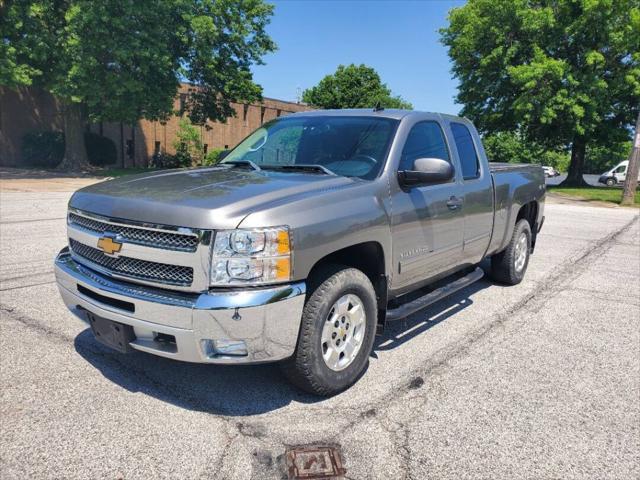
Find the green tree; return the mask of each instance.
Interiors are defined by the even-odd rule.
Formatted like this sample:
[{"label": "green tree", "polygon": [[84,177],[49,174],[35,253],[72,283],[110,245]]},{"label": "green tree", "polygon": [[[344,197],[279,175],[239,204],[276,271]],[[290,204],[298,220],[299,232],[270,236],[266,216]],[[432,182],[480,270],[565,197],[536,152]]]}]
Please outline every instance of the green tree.
[{"label": "green tree", "polygon": [[171,112],[180,81],[185,80],[197,87],[187,101],[188,114],[198,123],[208,119],[223,121],[235,112],[229,103],[260,100],[261,88],[253,83],[250,66],[261,62],[262,55],[275,49],[275,45],[264,31],[274,8],[260,0],[141,0],[125,2],[118,0],[17,0],[3,4],[0,20],[0,84],[9,86],[32,85],[48,90],[61,101],[66,143],[63,168],[81,168],[87,164],[82,130],[87,121],[122,121],[131,125],[141,118],[165,119]]},{"label": "green tree", "polygon": [[387,85],[381,81],[379,74],[374,69],[363,64],[357,66],[352,64],[347,66],[339,65],[335,73],[324,77],[317,85],[304,91],[302,97],[303,101],[320,108],[327,109],[360,108],[372,108],[378,105],[385,108],[392,108],[411,109],[412,105],[398,96],[393,96]]},{"label": "green tree", "polygon": [[612,142],[607,144],[601,145],[596,144],[588,147],[586,151],[585,166],[585,173],[600,174],[610,169],[622,161],[627,159],[632,148],[632,141],[628,140],[623,142]]},{"label": "green tree", "polygon": [[497,133],[488,134],[483,137],[483,143],[489,160],[493,162],[520,163],[536,163],[553,167],[559,171],[565,172],[569,164],[569,155],[565,150],[559,149],[553,149],[527,139],[523,135],[516,132],[495,132]]},{"label": "green tree", "polygon": [[638,0],[470,0],[465,6],[452,9],[449,15],[449,26],[441,31],[443,43],[448,47],[454,74],[460,82],[457,101],[464,106],[462,113],[471,118],[482,132],[520,131],[529,139],[554,148],[571,147],[571,160],[566,185],[579,185],[585,182],[582,177],[586,149],[592,145],[601,145],[627,135],[640,106],[640,9]]}]

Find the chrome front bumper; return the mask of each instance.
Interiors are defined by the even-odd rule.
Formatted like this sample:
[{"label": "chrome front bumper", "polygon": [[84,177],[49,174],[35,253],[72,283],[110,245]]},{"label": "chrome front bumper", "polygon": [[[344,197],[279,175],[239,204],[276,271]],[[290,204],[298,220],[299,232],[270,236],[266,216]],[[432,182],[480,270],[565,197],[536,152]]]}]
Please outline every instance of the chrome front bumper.
[{"label": "chrome front bumper", "polygon": [[[288,358],[294,353],[300,325],[306,290],[304,282],[267,288],[215,291],[199,294],[191,294],[148,287],[115,280],[87,268],[73,260],[66,247],[55,259],[55,276],[63,299],[68,308],[86,322],[86,311],[100,317],[132,326],[136,337],[130,344],[132,348],[161,356],[189,362],[227,364],[272,362]],[[166,340],[173,337],[175,342]]]}]

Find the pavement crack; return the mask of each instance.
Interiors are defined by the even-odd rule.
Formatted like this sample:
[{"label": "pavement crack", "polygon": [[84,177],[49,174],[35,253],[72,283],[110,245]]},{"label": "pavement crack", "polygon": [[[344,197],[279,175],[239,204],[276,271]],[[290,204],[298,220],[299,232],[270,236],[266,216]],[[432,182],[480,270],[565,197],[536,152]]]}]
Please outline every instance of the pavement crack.
[{"label": "pavement crack", "polygon": [[3,316],[21,324],[26,327],[36,332],[47,336],[47,338],[55,340],[58,343],[73,344],[73,338],[67,335],[61,333],[47,326],[30,316],[17,312],[15,308],[0,304],[0,312]]},{"label": "pavement crack", "polygon": [[43,222],[61,220],[65,219],[67,217],[54,217],[56,218],[34,219],[22,220],[8,221],[0,222],[0,225],[6,225],[17,224],[26,223]]},{"label": "pavement crack", "polygon": [[53,284],[57,281],[53,280],[51,281],[44,282],[33,284],[25,285],[13,287],[4,288],[0,289],[0,292],[4,291],[8,291],[26,288],[29,288],[37,286]]}]

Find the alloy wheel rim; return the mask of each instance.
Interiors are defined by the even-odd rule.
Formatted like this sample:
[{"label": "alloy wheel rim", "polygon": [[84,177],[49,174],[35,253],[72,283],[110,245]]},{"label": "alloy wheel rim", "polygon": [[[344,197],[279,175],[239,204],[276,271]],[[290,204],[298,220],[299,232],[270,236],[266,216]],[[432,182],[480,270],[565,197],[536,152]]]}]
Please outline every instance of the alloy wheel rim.
[{"label": "alloy wheel rim", "polygon": [[523,270],[526,262],[527,256],[528,245],[527,244],[527,237],[525,233],[522,233],[519,238],[516,245],[515,254],[515,270],[519,273]]},{"label": "alloy wheel rim", "polygon": [[336,301],[331,307],[323,325],[321,340],[322,356],[327,367],[334,371],[340,371],[351,365],[357,356],[364,340],[366,325],[366,316],[362,300],[356,294],[345,294]]}]

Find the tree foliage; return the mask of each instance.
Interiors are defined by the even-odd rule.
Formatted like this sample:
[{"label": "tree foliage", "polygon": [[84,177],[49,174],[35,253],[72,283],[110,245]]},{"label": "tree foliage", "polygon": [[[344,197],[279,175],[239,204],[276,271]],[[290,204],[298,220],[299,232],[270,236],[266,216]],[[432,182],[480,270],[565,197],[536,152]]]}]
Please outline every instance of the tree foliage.
[{"label": "tree foliage", "polygon": [[320,108],[329,109],[358,108],[372,108],[378,105],[385,108],[392,108],[411,109],[412,105],[399,96],[393,96],[388,86],[382,82],[380,77],[376,70],[363,64],[358,66],[352,64],[347,66],[339,65],[335,73],[324,77],[317,85],[303,92],[303,101]]},{"label": "tree foliage", "polygon": [[82,163],[82,128],[85,121],[121,121],[134,124],[139,118],[160,119],[170,114],[180,81],[185,80],[197,87],[188,100],[188,111],[194,121],[202,122],[208,118],[223,121],[234,112],[231,102],[260,100],[261,88],[253,83],[250,66],[261,62],[262,56],[276,48],[265,29],[274,8],[260,0],[140,0],[124,2],[120,0],[15,0],[4,5],[0,22],[0,84],[11,86],[30,85],[42,87],[62,100],[67,143],[66,158],[68,166],[77,167]]},{"label": "tree foliage", "polygon": [[527,139],[517,132],[499,132],[483,136],[483,143],[489,160],[493,162],[518,163],[536,163],[554,167],[557,171],[566,172],[569,164],[569,155],[566,150],[558,149],[552,149],[546,146]]},{"label": "tree foliage", "polygon": [[452,10],[449,15],[450,25],[440,32],[453,62],[453,72],[460,82],[457,101],[464,105],[463,114],[471,118],[482,132],[519,131],[530,140],[554,148],[572,147],[572,154],[567,183],[581,184],[586,149],[594,145],[605,145],[613,139],[618,142],[627,138],[640,103],[640,6],[637,0],[470,0],[466,5]]},{"label": "tree foliage", "polygon": [[615,166],[619,163],[627,159],[632,149],[632,141],[628,140],[623,142],[612,142],[602,145],[595,144],[587,148],[585,162],[585,173],[600,174]]}]

